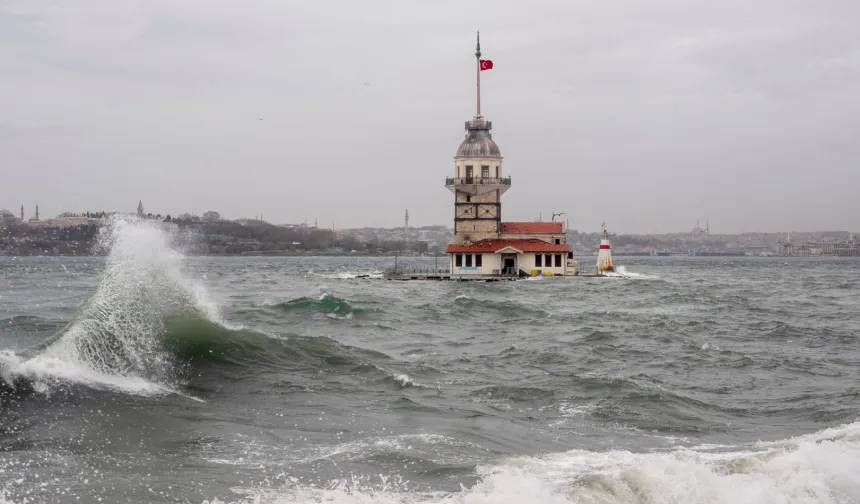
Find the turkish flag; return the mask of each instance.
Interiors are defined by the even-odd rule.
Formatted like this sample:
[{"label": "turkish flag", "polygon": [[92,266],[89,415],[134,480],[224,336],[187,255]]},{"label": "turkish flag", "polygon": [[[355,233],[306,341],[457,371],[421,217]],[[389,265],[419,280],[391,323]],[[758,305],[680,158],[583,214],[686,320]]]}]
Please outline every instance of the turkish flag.
[{"label": "turkish flag", "polygon": [[493,69],[493,64],[492,60],[479,60],[480,67],[480,71]]}]

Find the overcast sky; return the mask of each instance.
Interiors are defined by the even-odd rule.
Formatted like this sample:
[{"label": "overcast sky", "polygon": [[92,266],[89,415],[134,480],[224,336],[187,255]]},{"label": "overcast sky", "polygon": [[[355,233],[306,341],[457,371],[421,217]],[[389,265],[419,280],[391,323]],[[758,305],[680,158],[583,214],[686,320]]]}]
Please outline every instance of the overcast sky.
[{"label": "overcast sky", "polygon": [[481,30],[483,57],[494,61],[494,70],[482,72],[482,110],[504,157],[503,171],[512,177],[512,189],[503,196],[504,220],[548,219],[553,209],[566,212],[572,228],[594,232],[603,220],[616,232],[669,232],[687,230],[709,217],[712,232],[860,229],[860,0],[531,0],[527,2],[367,0],[0,0],[0,208],[41,207],[43,219],[64,211],[134,210],[139,199],[153,213],[220,211],[226,219],[259,215],[277,224],[318,219],[322,227],[399,226],[408,207],[412,225],[452,224],[454,199],[443,183],[453,172],[452,158],[464,135],[463,125],[475,112],[475,30]]}]

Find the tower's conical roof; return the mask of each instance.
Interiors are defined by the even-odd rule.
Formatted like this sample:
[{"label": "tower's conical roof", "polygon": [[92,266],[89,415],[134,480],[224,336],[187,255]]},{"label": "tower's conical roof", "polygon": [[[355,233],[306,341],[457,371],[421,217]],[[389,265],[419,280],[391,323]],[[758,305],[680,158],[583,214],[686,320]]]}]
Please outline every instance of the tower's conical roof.
[{"label": "tower's conical roof", "polygon": [[492,123],[483,119],[482,117],[476,117],[472,120],[465,123],[466,134],[465,138],[457,150],[456,157],[501,157],[500,149],[491,136]]}]

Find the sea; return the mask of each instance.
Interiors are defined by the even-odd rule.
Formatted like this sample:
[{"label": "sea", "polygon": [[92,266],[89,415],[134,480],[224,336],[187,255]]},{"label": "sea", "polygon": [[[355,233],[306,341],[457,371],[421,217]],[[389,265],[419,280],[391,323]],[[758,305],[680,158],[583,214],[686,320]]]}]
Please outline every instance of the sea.
[{"label": "sea", "polygon": [[[190,240],[144,222],[118,220],[103,228],[98,242],[103,257],[0,257],[0,503],[561,503],[790,504],[860,502],[860,260],[848,258],[615,257],[617,272],[608,278],[563,277],[489,283],[383,280],[380,274],[394,259],[375,257],[195,257],[184,253]],[[399,257],[398,265],[434,266],[435,257]],[[597,257],[579,257],[580,269],[591,268]]]}]

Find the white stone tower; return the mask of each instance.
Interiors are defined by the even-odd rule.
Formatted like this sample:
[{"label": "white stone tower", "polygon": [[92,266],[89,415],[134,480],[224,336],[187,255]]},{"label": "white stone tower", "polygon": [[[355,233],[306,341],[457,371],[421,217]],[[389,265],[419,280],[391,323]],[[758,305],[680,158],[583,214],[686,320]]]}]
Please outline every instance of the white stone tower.
[{"label": "white stone tower", "polygon": [[465,123],[466,135],[454,158],[454,176],[446,179],[446,186],[455,194],[454,242],[460,244],[499,237],[501,225],[501,196],[510,186],[512,179],[503,177],[502,166],[502,158],[499,148],[491,136],[492,123],[485,120],[481,114],[480,75],[482,70],[492,69],[492,61],[481,59],[479,34],[475,55],[477,60],[477,113],[471,120]]}]

